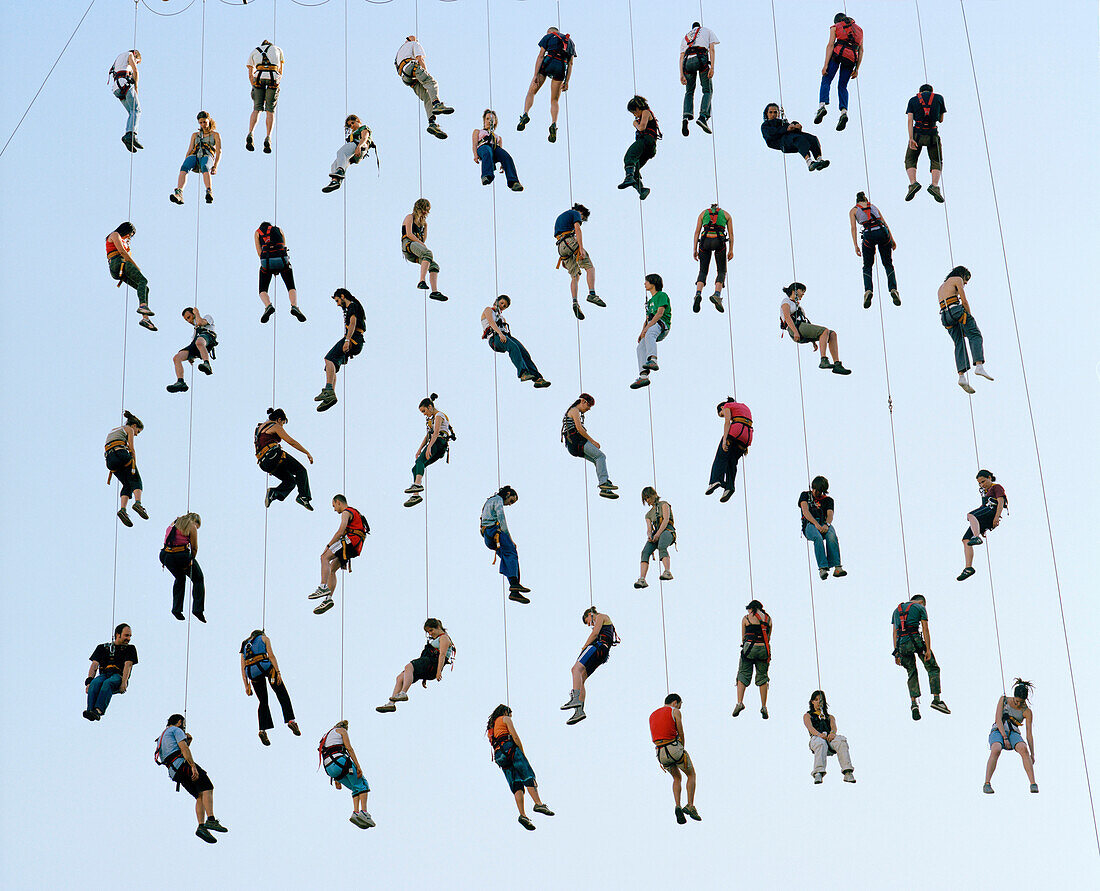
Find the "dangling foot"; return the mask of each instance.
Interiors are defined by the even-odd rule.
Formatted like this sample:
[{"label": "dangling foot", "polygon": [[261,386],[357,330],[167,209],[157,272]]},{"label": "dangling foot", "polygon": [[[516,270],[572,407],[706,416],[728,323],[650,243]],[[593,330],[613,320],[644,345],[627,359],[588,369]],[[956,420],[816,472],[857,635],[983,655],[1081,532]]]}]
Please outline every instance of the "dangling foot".
[{"label": "dangling foot", "polygon": [[573,715],[567,719],[567,725],[572,725],[578,723],[586,718],[583,705],[578,705]]},{"label": "dangling foot", "polygon": [[317,409],[318,412],[323,412],[332,408],[338,401],[333,388],[327,386],[322,392]]},{"label": "dangling foot", "polygon": [[824,773],[813,773],[813,781],[814,785],[823,783],[823,779]]},{"label": "dangling foot", "polygon": [[705,490],[705,494],[708,495],[713,494],[717,489],[722,488],[722,484],[719,482],[712,482],[707,486]]},{"label": "dangling foot", "polygon": [[291,315],[297,319],[298,321],[303,323],[307,321],[307,318],[301,310],[296,306],[292,306],[290,311]]},{"label": "dangling foot", "polygon": [[643,589],[648,587],[648,583],[645,578],[639,577],[634,583],[633,587],[636,589]]},{"label": "dangling foot", "polygon": [[266,493],[265,498],[265,508],[269,508],[274,501],[279,500],[276,495],[276,490],[269,488]]},{"label": "dangling foot", "polygon": [[524,187],[518,180],[508,185],[510,189],[515,192],[520,192],[524,191]]},{"label": "dangling foot", "polygon": [[139,322],[140,326],[154,332],[159,330],[149,317],[150,314],[143,315],[143,318]]},{"label": "dangling foot", "polygon": [[263,152],[267,154],[272,154],[272,148],[271,144],[270,137],[265,137],[263,149]]},{"label": "dangling foot", "polygon": [[966,379],[964,374],[960,374],[958,381],[958,385],[967,393],[972,395],[976,393],[976,392]]},{"label": "dangling foot", "polygon": [[404,507],[412,507],[417,505],[423,502],[424,498],[418,494],[414,494],[408,499],[404,503]]},{"label": "dangling foot", "polygon": [[929,185],[927,189],[928,193],[932,195],[935,200],[940,203],[944,203],[945,199],[938,185]]},{"label": "dangling foot", "polygon": [[712,130],[709,124],[709,119],[700,117],[696,122],[699,127],[707,134],[711,134]]},{"label": "dangling foot", "polygon": [[857,781],[852,770],[847,770],[843,772],[843,781],[846,783],[856,783]]},{"label": "dangling foot", "polygon": [[292,720],[287,722],[287,726],[295,736],[301,736],[301,732],[299,727],[296,721]]},{"label": "dangling foot", "polygon": [[254,151],[254,141],[252,133],[249,133],[246,138],[245,146],[246,150],[250,152]]},{"label": "dangling foot", "polygon": [[320,190],[324,193],[328,193],[340,189],[342,182],[342,177],[334,175],[330,175],[330,182]]},{"label": "dangling foot", "polygon": [[721,292],[716,291],[709,297],[710,301],[719,313],[724,313],[724,306],[722,301]]},{"label": "dangling foot", "polygon": [[721,503],[725,503],[731,499],[734,493],[734,488],[726,488],[723,493],[719,500]]},{"label": "dangling foot", "polygon": [[690,118],[682,118],[682,124],[681,131],[683,136],[685,137],[689,136],[689,128]]},{"label": "dangling foot", "polygon": [[391,701],[376,707],[376,712],[383,713],[390,713],[396,711],[396,705]]},{"label": "dangling foot", "polygon": [[820,124],[827,114],[827,106],[822,103],[816,113],[813,121],[815,125]]},{"label": "dangling foot", "polygon": [[401,702],[408,701],[409,698],[406,692],[402,692],[394,695],[389,698],[389,701],[396,703],[397,702]]},{"label": "dangling foot", "polygon": [[873,299],[873,290],[866,290],[864,294],[863,307],[864,309],[868,309],[871,307]]},{"label": "dangling foot", "polygon": [[275,313],[275,307],[272,305],[268,305],[264,310],[260,318],[260,322],[266,324]]},{"label": "dangling foot", "polygon": [[585,317],[580,307],[576,298],[573,298],[572,303],[572,307],[574,314],[579,321],[583,321]]},{"label": "dangling foot", "polygon": [[696,821],[701,821],[701,817],[694,805],[688,805],[682,808],[682,813]]},{"label": "dangling foot", "polygon": [[931,708],[945,714],[952,714],[946,703],[940,697],[935,697],[931,704]]},{"label": "dangling foot", "polygon": [[571,690],[571,695],[569,700],[567,703],[560,707],[560,710],[565,710],[574,709],[583,705],[576,690]]},{"label": "dangling foot", "polygon": [[768,711],[766,706],[761,706],[760,712],[762,719],[767,720],[769,717]]},{"label": "dangling foot", "polygon": [[1039,793],[1038,783],[1030,783],[1030,793]]},{"label": "dangling foot", "polygon": [[686,824],[687,820],[683,810],[680,806],[676,806],[674,811],[675,815],[676,822],[681,825]]},{"label": "dangling foot", "polygon": [[523,604],[529,604],[531,600],[517,590],[511,589],[507,599]]},{"label": "dangling foot", "polygon": [[428,133],[440,139],[446,139],[448,136],[437,123],[433,119],[426,128]]},{"label": "dangling foot", "polygon": [[140,501],[134,501],[132,504],[133,509],[136,514],[144,520],[148,520],[148,514]]},{"label": "dangling foot", "polygon": [[918,704],[914,701],[911,706],[911,712],[912,718],[915,722],[921,720],[921,716]]},{"label": "dangling foot", "polygon": [[143,146],[138,140],[136,133],[131,133],[130,136],[131,137],[130,141],[134,148],[139,149],[143,149]]},{"label": "dangling foot", "polygon": [[432,108],[433,114],[441,114],[448,115],[454,113],[454,108],[446,105],[437,99],[433,104]]},{"label": "dangling foot", "polygon": [[177,188],[170,195],[169,200],[173,203],[180,205],[184,205],[182,190]]},{"label": "dangling foot", "polygon": [[979,546],[984,544],[984,539],[979,535],[973,536],[967,539],[966,543],[972,546]]},{"label": "dangling foot", "polygon": [[599,495],[602,497],[614,500],[620,498],[616,491],[617,487],[609,481],[599,485]]},{"label": "dangling foot", "polygon": [[212,204],[214,201],[213,195],[211,189],[207,189],[205,195],[205,202],[208,204]]},{"label": "dangling foot", "polygon": [[624,181],[617,186],[619,190],[635,187],[637,184],[637,180],[635,174],[635,169],[632,167],[626,167]]},{"label": "dangling foot", "polygon": [[295,499],[298,504],[302,506],[308,511],[312,512],[314,509],[311,504],[310,499],[302,495],[300,495]]},{"label": "dangling foot", "polygon": [[670,570],[664,570],[659,577],[661,581],[669,581],[673,580],[673,576]]},{"label": "dangling foot", "polygon": [[839,578],[846,577],[848,573],[843,567],[838,565],[833,571],[833,578]]},{"label": "dangling foot", "polygon": [[533,387],[537,389],[540,388],[545,388],[551,386],[551,382],[541,377],[534,380]]},{"label": "dangling foot", "polygon": [[213,375],[212,366],[209,361],[202,361],[198,366],[198,370],[204,374],[209,375]]},{"label": "dangling foot", "polygon": [[209,816],[203,825],[209,830],[222,833],[227,833],[228,829],[221,824],[217,819],[212,816]]},{"label": "dangling foot", "polygon": [[430,299],[442,302],[448,300],[447,296],[438,290],[434,290],[429,293],[428,297]]},{"label": "dangling foot", "polygon": [[198,610],[193,610],[192,614],[195,618],[195,619],[201,623],[206,624],[206,620],[203,612]]},{"label": "dangling foot", "polygon": [[840,115],[836,127],[836,131],[843,131],[845,128],[848,121],[848,115],[846,110],[841,110]]},{"label": "dangling foot", "polygon": [[966,567],[957,577],[957,581],[964,581],[976,574],[976,570],[971,567]]},{"label": "dangling foot", "polygon": [[553,811],[549,809],[547,805],[543,803],[539,803],[534,806],[533,811],[540,814],[551,817],[555,815]]},{"label": "dangling foot", "polygon": [[93,722],[97,720],[97,713],[92,710],[84,710],[82,713],[83,717],[89,721]]},{"label": "dangling foot", "polygon": [[826,356],[822,356],[819,362],[819,368],[827,370],[831,368],[832,364]]},{"label": "dangling foot", "polygon": [[404,490],[404,494],[414,494],[419,493],[424,491],[424,486],[419,484],[413,484]]},{"label": "dangling foot", "polygon": [[890,294],[893,302],[895,306],[901,306],[901,300],[900,295],[897,289],[891,289]]},{"label": "dangling foot", "polygon": [[186,617],[181,610],[173,610],[172,614],[177,620],[182,621],[186,621]]},{"label": "dangling foot", "polygon": [[495,177],[491,174],[487,175],[483,175],[481,178],[481,185],[488,185],[492,183]]},{"label": "dangling foot", "polygon": [[699,313],[701,308],[702,295],[701,291],[697,291],[694,297],[692,309],[693,313]]},{"label": "dangling foot", "polygon": [[309,594],[307,599],[314,600],[331,597],[332,592],[327,585],[321,584],[314,591]]},{"label": "dangling foot", "polygon": [[648,374],[643,373],[634,381],[629,385],[631,389],[638,389],[650,386],[650,380]]},{"label": "dangling foot", "polygon": [[510,591],[515,591],[521,593],[531,593],[531,589],[525,586],[518,581],[513,584],[510,584]]},{"label": "dangling foot", "polygon": [[918,182],[913,182],[908,187],[905,197],[905,201],[911,201],[916,194],[920,191],[922,185]]},{"label": "dangling foot", "polygon": [[820,158],[813,162],[812,162],[809,168],[812,171],[821,170],[827,168],[831,163],[828,159]]},{"label": "dangling foot", "polygon": [[587,302],[591,303],[599,307],[606,307],[605,301],[597,295],[595,291],[590,291],[586,298]]},{"label": "dangling foot", "polygon": [[531,121],[527,113],[522,113],[516,128],[518,132],[519,131],[523,131],[528,123]]},{"label": "dangling foot", "polygon": [[258,734],[259,738],[264,746],[270,746],[271,744],[266,731],[260,730]]},{"label": "dangling foot", "polygon": [[735,706],[732,712],[732,717],[737,717],[745,708],[743,702],[738,702]]},{"label": "dangling foot", "polygon": [[984,783],[982,791],[986,794],[994,794],[994,790],[990,782]]},{"label": "dangling foot", "polygon": [[648,197],[651,192],[650,188],[642,186],[639,180],[638,185],[638,191],[640,200],[644,200]]},{"label": "dangling foot", "polygon": [[642,366],[644,371],[655,371],[659,370],[659,367],[656,356],[650,356]]},{"label": "dangling foot", "polygon": [[423,280],[417,283],[417,288],[425,290],[429,289],[429,286],[427,282]]},{"label": "dangling foot", "polygon": [[194,834],[204,841],[213,844],[217,841],[207,828],[203,825],[199,825]]},{"label": "dangling foot", "polygon": [[126,148],[132,153],[136,153],[137,149],[133,144],[132,133],[127,132],[120,138]]},{"label": "dangling foot", "polygon": [[517,819],[520,824],[527,830],[533,831],[537,828],[532,821],[525,815],[519,815]]},{"label": "dangling foot", "polygon": [[556,123],[552,123],[549,128],[548,137],[548,142],[555,143],[557,138],[557,127]]},{"label": "dangling foot", "polygon": [[331,597],[330,597],[322,601],[318,606],[313,609],[314,614],[321,615],[334,607],[334,602]]},{"label": "dangling foot", "polygon": [[974,367],[974,374],[985,378],[993,382],[994,378],[986,371],[983,364],[977,363]]},{"label": "dangling foot", "polygon": [[842,375],[848,375],[852,373],[850,369],[848,369],[838,360],[832,364],[832,373]]},{"label": "dangling foot", "polygon": [[819,568],[819,576],[821,580],[827,580],[829,574],[827,568]]},{"label": "dangling foot", "polygon": [[180,377],[175,383],[167,386],[166,390],[171,393],[186,392],[189,388],[186,382]]}]

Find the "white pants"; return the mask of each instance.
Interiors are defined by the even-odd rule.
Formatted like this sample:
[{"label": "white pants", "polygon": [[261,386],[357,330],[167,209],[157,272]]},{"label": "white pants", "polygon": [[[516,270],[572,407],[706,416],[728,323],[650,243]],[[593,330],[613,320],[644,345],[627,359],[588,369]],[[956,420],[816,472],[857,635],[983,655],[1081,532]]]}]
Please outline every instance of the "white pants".
[{"label": "white pants", "polygon": [[345,175],[351,162],[351,158],[357,147],[356,143],[345,142],[338,151],[335,159],[330,169],[330,175]]},{"label": "white pants", "polygon": [[826,760],[831,746],[838,758],[843,772],[853,770],[846,738],[838,734],[832,739],[831,743],[820,737],[811,737],[809,741],[809,747],[814,756],[812,776],[822,775],[826,774]]},{"label": "white pants", "polygon": [[639,373],[643,372],[643,367],[650,357],[657,357],[657,339],[665,330],[659,321],[648,328],[644,337],[637,345],[637,356],[639,369]]}]

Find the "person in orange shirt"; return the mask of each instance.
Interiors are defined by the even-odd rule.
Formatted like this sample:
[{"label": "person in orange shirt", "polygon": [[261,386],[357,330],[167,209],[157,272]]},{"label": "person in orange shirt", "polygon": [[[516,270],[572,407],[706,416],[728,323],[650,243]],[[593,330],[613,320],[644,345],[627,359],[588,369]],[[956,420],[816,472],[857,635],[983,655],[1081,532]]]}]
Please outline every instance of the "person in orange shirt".
[{"label": "person in orange shirt", "polygon": [[493,751],[493,760],[502,769],[505,779],[514,795],[519,813],[518,821],[525,829],[533,831],[537,828],[525,814],[525,789],[535,803],[533,811],[550,817],[555,815],[540,799],[534,772],[527,759],[512,720],[512,711],[507,705],[501,704],[493,710],[487,721],[487,735]]},{"label": "person in orange shirt", "polygon": [[[701,818],[693,803],[696,786],[696,772],[690,757],[684,747],[684,735],[681,712],[682,700],[678,694],[671,693],[664,699],[664,706],[654,711],[649,718],[652,741],[656,748],[656,755],[662,769],[671,774],[676,819],[679,824],[684,824],[688,816],[699,822]],[[681,808],[681,772],[687,777],[687,804]]]}]

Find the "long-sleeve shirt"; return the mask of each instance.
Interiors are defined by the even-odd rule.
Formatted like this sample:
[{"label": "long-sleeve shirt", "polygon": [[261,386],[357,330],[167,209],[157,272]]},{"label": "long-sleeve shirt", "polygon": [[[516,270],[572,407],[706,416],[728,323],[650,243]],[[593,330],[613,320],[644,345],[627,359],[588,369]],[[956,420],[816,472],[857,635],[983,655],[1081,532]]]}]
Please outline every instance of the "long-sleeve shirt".
[{"label": "long-sleeve shirt", "polygon": [[499,495],[492,495],[484,504],[481,517],[481,526],[483,529],[493,525],[498,526],[501,532],[509,533],[505,517],[503,498]]},{"label": "long-sleeve shirt", "polygon": [[769,148],[778,149],[781,147],[782,139],[788,131],[789,122],[785,119],[778,117],[774,119],[764,121],[761,126],[761,131],[764,139]]}]

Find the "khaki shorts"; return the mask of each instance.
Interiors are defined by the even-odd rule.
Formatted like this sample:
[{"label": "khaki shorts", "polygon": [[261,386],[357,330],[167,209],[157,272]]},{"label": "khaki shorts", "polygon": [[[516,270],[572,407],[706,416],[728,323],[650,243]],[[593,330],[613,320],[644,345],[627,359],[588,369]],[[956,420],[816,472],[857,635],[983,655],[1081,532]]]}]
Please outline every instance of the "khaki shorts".
[{"label": "khaki shorts", "polygon": [[425,260],[429,260],[429,272],[437,272],[441,269],[435,261],[432,252],[421,242],[414,241],[410,239],[404,239],[402,245],[403,254],[407,261],[418,264]]},{"label": "khaki shorts", "polygon": [[922,148],[927,147],[931,170],[942,170],[942,154],[940,137],[937,131],[933,133],[914,133],[914,141],[918,144],[916,149],[907,148],[905,156],[905,169],[915,169]]},{"label": "khaki shorts", "polygon": [[798,332],[801,342],[815,342],[824,334],[827,329],[825,327],[808,323],[803,323],[798,326]]},{"label": "khaki shorts", "polygon": [[562,267],[563,265],[572,277],[576,278],[581,275],[581,270],[592,269],[593,265],[587,251],[579,262],[576,257],[578,249],[578,243],[575,235],[568,235],[556,242]]},{"label": "khaki shorts", "polygon": [[763,644],[754,644],[749,650],[749,656],[741,655],[736,678],[737,682],[747,686],[751,683],[754,666],[756,675],[756,686],[763,686],[769,682],[768,669],[770,662],[766,649]]},{"label": "khaki shorts", "polygon": [[670,743],[658,745],[656,751],[658,761],[663,770],[669,771],[672,766],[689,773],[693,769],[693,765],[681,742],[676,741]]},{"label": "khaki shorts", "polygon": [[278,87],[252,86],[251,95],[253,103],[253,110],[256,112],[265,111],[271,113],[275,111],[278,93]]}]

